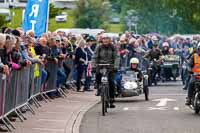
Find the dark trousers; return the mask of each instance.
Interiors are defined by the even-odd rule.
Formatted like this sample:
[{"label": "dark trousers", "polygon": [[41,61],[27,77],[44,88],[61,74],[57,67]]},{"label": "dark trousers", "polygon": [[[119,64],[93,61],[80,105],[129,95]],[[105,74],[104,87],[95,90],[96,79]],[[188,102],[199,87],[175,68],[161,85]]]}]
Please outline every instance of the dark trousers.
[{"label": "dark trousers", "polygon": [[[114,73],[113,72],[109,72],[108,77],[109,86],[109,90],[110,98],[113,99],[114,99],[115,94],[115,90],[114,77]],[[101,83],[102,74],[98,73],[96,75],[96,81],[98,90]]]},{"label": "dark trousers", "polygon": [[192,98],[193,97],[194,89],[194,83],[196,79],[195,76],[191,76],[190,79],[188,87],[188,98]]},{"label": "dark trousers", "polygon": [[67,80],[69,75],[71,71],[71,68],[65,63],[63,63],[63,66],[66,77],[66,81]]},{"label": "dark trousers", "polygon": [[77,66],[77,83],[76,81],[77,90],[78,92],[81,88],[81,80],[86,68],[85,65],[81,65]]}]

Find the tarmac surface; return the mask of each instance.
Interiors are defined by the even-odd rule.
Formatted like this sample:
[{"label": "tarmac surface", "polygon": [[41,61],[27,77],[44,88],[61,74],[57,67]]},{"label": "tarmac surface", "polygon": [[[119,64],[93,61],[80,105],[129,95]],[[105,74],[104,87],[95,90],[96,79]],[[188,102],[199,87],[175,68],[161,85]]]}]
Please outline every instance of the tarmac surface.
[{"label": "tarmac surface", "polygon": [[101,111],[101,103],[98,104],[92,108],[85,114],[80,127],[80,133],[200,133],[200,125],[199,127],[200,119],[200,115],[196,115],[189,107],[185,106],[185,100],[187,91],[182,90],[183,86],[182,86],[181,82],[168,82],[164,83],[161,83],[157,86],[150,87],[150,100],[145,102],[143,95],[137,97],[116,99],[116,109],[109,109],[106,116],[102,116]]}]

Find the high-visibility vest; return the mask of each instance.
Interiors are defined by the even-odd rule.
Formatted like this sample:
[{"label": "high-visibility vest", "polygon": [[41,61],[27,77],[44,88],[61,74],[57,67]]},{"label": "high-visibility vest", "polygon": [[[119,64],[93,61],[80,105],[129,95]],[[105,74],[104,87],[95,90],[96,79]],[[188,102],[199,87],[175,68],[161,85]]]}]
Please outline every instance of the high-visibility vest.
[{"label": "high-visibility vest", "polygon": [[198,54],[194,54],[194,67],[192,68],[192,72],[196,73],[200,73],[200,56]]},{"label": "high-visibility vest", "polygon": [[[40,75],[40,69],[38,64],[35,64],[34,71],[34,78],[41,76]],[[40,57],[38,56],[37,56],[33,47],[30,48],[30,53],[32,54],[33,58],[38,59]]]}]

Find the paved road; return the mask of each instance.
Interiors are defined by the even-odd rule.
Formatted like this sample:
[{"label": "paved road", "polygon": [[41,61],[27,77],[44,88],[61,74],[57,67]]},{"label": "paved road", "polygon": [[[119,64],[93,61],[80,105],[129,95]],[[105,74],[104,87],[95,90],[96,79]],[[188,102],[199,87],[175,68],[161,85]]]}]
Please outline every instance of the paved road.
[{"label": "paved road", "polygon": [[182,90],[181,82],[177,82],[173,83],[163,83],[156,87],[150,87],[150,101],[146,102],[143,95],[136,97],[125,99],[118,99],[117,104],[116,102],[117,107],[109,111],[108,115],[104,117],[101,114],[101,104],[99,104],[94,107],[88,112],[85,115],[80,128],[80,133],[200,133],[200,115],[195,115],[189,108],[184,105],[185,101],[186,93],[187,92]]}]

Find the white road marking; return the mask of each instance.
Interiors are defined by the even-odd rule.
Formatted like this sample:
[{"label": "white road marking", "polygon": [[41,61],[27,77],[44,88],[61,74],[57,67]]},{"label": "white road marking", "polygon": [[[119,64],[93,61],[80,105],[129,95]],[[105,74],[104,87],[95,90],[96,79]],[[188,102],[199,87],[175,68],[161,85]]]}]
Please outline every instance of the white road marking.
[{"label": "white road marking", "polygon": [[[123,111],[132,111],[145,110],[151,110],[149,111],[154,110],[159,110],[164,111],[165,110],[169,110],[169,108],[167,107],[125,107],[124,106]],[[170,108],[175,111],[179,111],[181,109],[178,107],[174,107],[172,108],[174,109]]]},{"label": "white road marking", "polygon": [[186,96],[187,94],[174,93],[164,94],[160,93],[156,93],[158,94],[150,94],[153,96]]},{"label": "white road marking", "polygon": [[126,111],[130,109],[128,107],[124,107],[123,110]]},{"label": "white road marking", "polygon": [[151,101],[159,101],[158,105],[157,103],[156,106],[161,107],[168,105],[167,104],[167,102],[172,101],[177,101],[174,99],[163,98],[159,99],[156,99]]},{"label": "white road marking", "polygon": [[174,107],[173,109],[177,111],[180,110],[179,107]]},{"label": "white road marking", "polygon": [[161,110],[162,111],[167,110],[167,107],[148,107],[148,110]]}]

